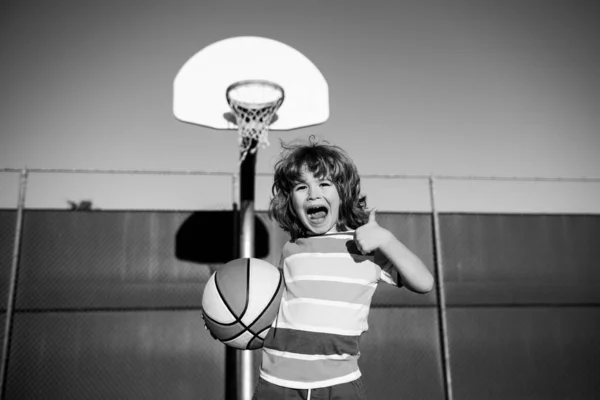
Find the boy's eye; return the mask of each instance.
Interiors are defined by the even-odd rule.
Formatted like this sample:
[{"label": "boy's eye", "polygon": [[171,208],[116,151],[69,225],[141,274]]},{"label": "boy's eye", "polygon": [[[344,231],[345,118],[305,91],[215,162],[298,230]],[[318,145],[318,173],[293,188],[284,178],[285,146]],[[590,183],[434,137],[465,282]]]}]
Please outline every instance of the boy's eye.
[{"label": "boy's eye", "polygon": [[296,186],[295,190],[297,191],[302,190],[306,188],[306,185],[299,185],[297,186]]}]

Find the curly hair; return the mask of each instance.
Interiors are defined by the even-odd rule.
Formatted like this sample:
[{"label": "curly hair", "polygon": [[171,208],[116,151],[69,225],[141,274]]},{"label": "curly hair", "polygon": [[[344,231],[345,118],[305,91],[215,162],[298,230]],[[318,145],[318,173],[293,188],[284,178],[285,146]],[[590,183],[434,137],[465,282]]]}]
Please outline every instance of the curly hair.
[{"label": "curly hair", "polygon": [[275,164],[275,171],[269,210],[269,217],[276,220],[281,228],[291,235],[292,240],[308,235],[307,229],[298,218],[293,208],[292,201],[292,191],[295,185],[300,181],[304,167],[316,177],[331,180],[338,192],[340,199],[339,215],[337,217],[336,227],[338,231],[357,228],[365,224],[368,220],[368,214],[366,210],[366,196],[361,194],[360,177],[353,161],[343,149],[324,141],[320,142],[314,141],[314,136],[310,136],[308,144],[287,144],[280,142],[283,149],[280,160]]}]

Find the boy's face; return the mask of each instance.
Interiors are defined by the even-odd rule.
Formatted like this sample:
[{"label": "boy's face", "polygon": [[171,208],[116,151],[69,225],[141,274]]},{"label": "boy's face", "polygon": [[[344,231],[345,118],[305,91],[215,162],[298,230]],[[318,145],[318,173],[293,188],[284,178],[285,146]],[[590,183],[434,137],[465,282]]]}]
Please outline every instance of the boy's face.
[{"label": "boy's face", "polygon": [[317,235],[326,233],[337,232],[336,225],[339,213],[340,198],[336,187],[330,180],[317,178],[305,168],[303,168],[300,180],[294,187],[292,191],[292,197],[293,209],[300,220],[310,233]]}]

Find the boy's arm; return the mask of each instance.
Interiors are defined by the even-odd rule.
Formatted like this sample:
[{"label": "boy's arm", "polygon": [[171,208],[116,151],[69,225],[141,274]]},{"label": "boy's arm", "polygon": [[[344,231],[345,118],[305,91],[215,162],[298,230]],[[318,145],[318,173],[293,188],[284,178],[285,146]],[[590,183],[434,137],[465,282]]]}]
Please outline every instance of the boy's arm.
[{"label": "boy's arm", "polygon": [[412,291],[419,293],[428,293],[433,287],[433,276],[420,259],[403,244],[390,232],[386,230],[390,236],[386,242],[378,248],[390,261],[399,273],[403,285]]},{"label": "boy's arm", "polygon": [[403,244],[388,230],[380,226],[375,219],[375,208],[370,213],[368,223],[356,229],[355,234],[356,243],[359,249],[365,254],[369,253],[378,249],[387,257],[399,273],[401,279],[401,283],[410,290],[419,293],[428,293],[433,287],[433,277],[431,273],[419,258]]}]

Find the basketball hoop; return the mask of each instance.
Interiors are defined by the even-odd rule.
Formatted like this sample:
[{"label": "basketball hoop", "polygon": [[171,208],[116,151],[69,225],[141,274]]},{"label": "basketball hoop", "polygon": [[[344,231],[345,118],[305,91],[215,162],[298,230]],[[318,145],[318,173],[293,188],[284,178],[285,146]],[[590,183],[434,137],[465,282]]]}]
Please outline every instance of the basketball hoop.
[{"label": "basketball hoop", "polygon": [[[329,119],[329,95],[327,81],[314,63],[296,49],[273,39],[249,36],[243,36],[225,39],[206,46],[186,61],[175,77],[173,88],[173,114],[180,121],[220,130],[231,130],[237,125],[240,146],[239,225],[239,258],[254,258],[254,228],[255,174],[256,157],[247,157],[248,153],[255,154],[259,147],[267,147],[269,130],[286,131],[321,124]],[[236,350],[226,347],[226,399],[251,400],[253,393],[254,378],[253,365],[253,352],[245,350]],[[281,108],[285,96],[286,105]]]},{"label": "basketball hoop", "polygon": [[272,82],[264,80],[245,80],[233,84],[228,87],[226,91],[226,98],[235,116],[238,129],[240,150],[240,164],[244,161],[248,153],[253,154],[256,152],[259,146],[263,148],[269,145],[268,137],[269,127],[277,111],[282,104],[284,99],[284,91],[282,87]]}]

